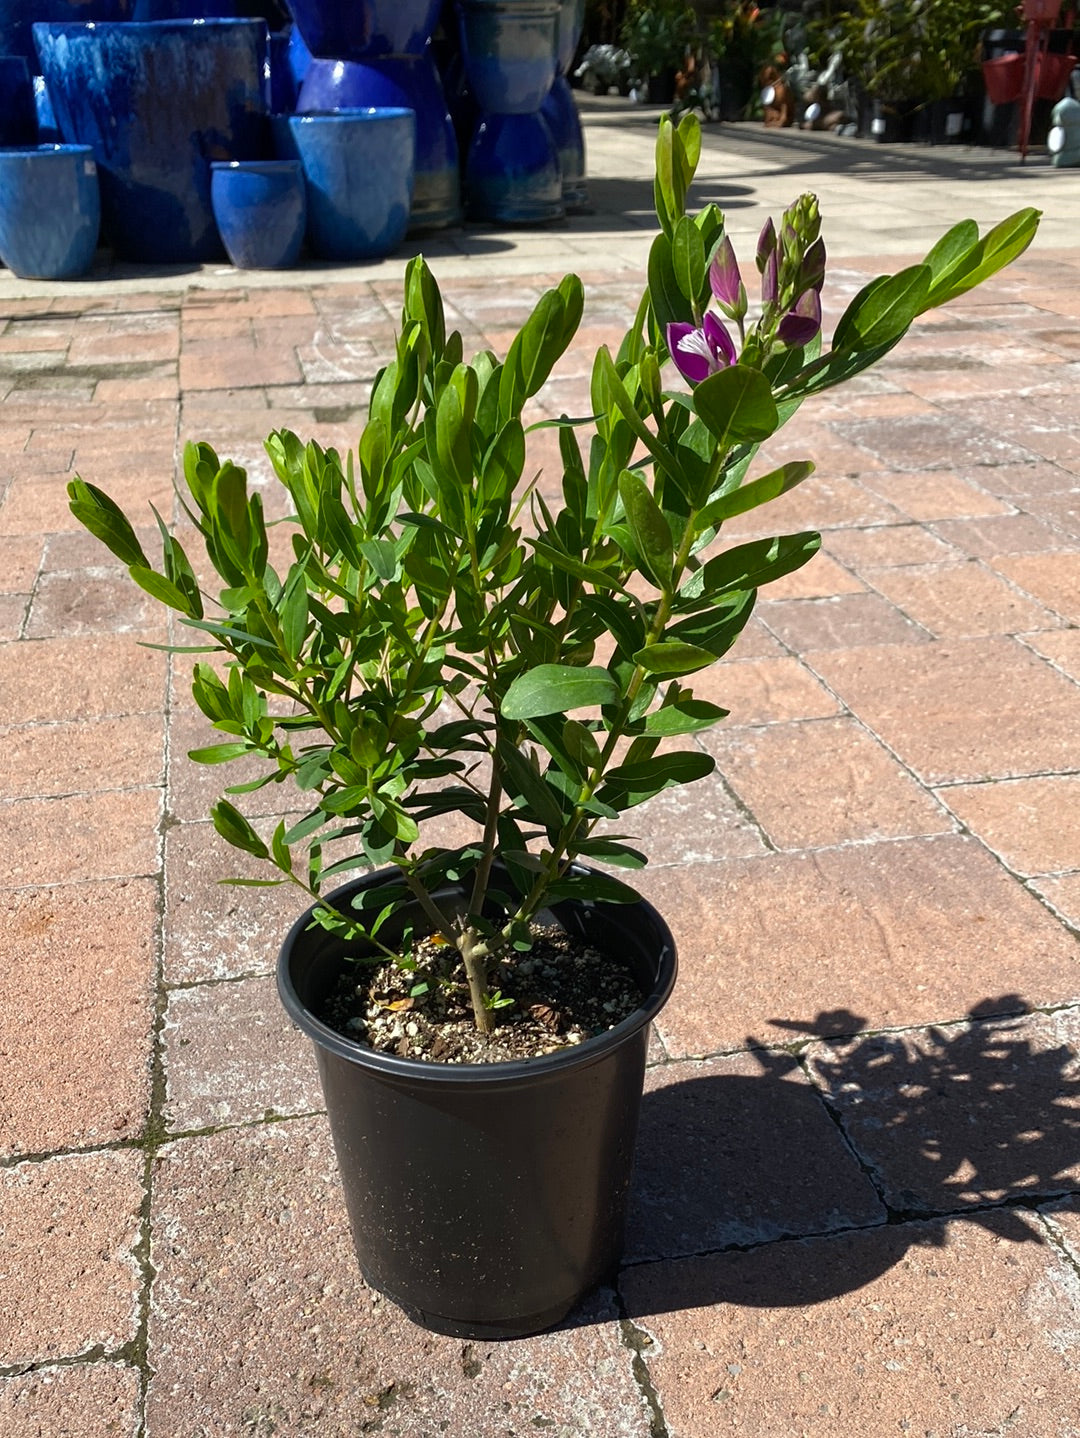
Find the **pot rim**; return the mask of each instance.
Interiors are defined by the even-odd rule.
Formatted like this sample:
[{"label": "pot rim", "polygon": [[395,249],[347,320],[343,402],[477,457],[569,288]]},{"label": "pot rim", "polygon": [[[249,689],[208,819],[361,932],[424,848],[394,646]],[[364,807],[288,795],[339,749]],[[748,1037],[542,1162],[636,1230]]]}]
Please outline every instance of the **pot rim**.
[{"label": "pot rim", "polygon": [[[347,1061],[389,1077],[447,1085],[509,1086],[543,1079],[571,1069],[591,1066],[628,1040],[656,1017],[670,996],[677,976],[677,957],[674,939],[665,920],[648,900],[641,898],[636,906],[579,899],[560,901],[560,908],[627,912],[636,908],[646,910],[661,942],[655,981],[637,1009],[612,1028],[577,1045],[540,1057],[499,1062],[452,1064],[399,1056],[375,1050],[343,1035],[314,1016],[300,998],[292,982],[290,966],[293,949],[311,927],[311,906],[293,923],[281,947],[276,969],[279,998],[293,1022],[318,1046]],[[384,870],[358,878],[320,899],[320,903],[332,905],[336,899],[391,875]]]},{"label": "pot rim", "polygon": [[311,122],[323,122],[360,121],[367,124],[389,122],[407,117],[415,117],[416,111],[410,107],[400,106],[356,106],[332,110],[317,110],[293,113],[283,117],[288,119],[290,126],[302,125]]},{"label": "pot rim", "polygon": [[171,18],[137,22],[133,21],[34,21],[31,27],[36,39],[39,34],[50,37],[76,37],[80,35],[129,36],[134,39],[150,32],[159,34],[171,31],[188,34],[197,26],[205,30],[242,26],[267,30],[266,21],[241,17],[204,17],[191,19]]}]

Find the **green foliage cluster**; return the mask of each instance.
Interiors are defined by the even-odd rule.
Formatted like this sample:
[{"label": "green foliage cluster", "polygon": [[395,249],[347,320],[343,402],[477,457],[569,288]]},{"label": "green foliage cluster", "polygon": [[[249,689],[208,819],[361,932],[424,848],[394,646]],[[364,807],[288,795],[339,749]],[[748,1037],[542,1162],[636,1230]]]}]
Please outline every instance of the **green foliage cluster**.
[{"label": "green foliage cluster", "polygon": [[846,74],[859,82],[866,93],[886,102],[906,99],[922,101],[950,98],[967,73],[977,68],[979,36],[986,28],[1017,25],[1017,6],[997,0],[851,0],[832,19],[832,33],[843,52]]},{"label": "green foliage cluster", "polygon": [[620,43],[630,56],[632,77],[639,84],[651,77],[681,70],[695,43],[697,24],[694,9],[684,0],[629,0],[620,29]]},{"label": "green foliage cluster", "polygon": [[[196,659],[193,697],[223,738],[190,756],[205,765],[255,757],[266,765],[259,779],[232,787],[212,811],[220,834],[316,900],[318,920],[381,959],[385,925],[406,906],[420,904],[432,928],[452,939],[464,956],[478,1025],[491,1026],[493,966],[510,945],[528,947],[530,920],[554,899],[631,900],[635,891],[607,870],[582,870],[579,859],[632,870],[647,859],[619,827],[626,813],[662,790],[703,778],[715,765],[691,740],[726,712],[694,691],[694,677],[724,657],[749,619],[759,587],[803,565],[820,545],[814,532],[725,545],[723,524],[783,493],[812,473],[810,462],[758,469],[758,450],[808,397],[859,374],[891,350],[918,315],[981,282],[1026,248],[1038,216],[1027,209],[981,237],[970,220],[950,230],[921,264],[871,283],[848,305],[830,344],[786,345],[774,317],[822,276],[816,201],[803,196],[769,232],[769,305],[744,338],[740,357],[693,387],[665,388],[668,325],[702,325],[725,220],[714,204],[691,216],[685,206],[702,141],[695,117],[659,126],[655,193],[659,223],[639,311],[618,352],[596,351],[587,419],[560,419],[561,504],[545,501],[529,468],[526,408],[573,339],[583,312],[583,285],[571,275],[543,296],[502,359],[487,351],[466,359],[460,333],[448,331],[439,287],[422,257],[409,263],[396,356],[377,376],[357,451],[344,456],[281,429],[265,446],[291,502],[288,561],[271,564],[270,527],[243,471],[200,442],[186,446],[181,502],[221,583],[208,593],[181,544],[159,519],[163,559],[155,568],[118,505],[80,477],[69,486],[72,512],[128,566],[132,579],[195,630],[196,655],[215,654],[224,667]],[[358,864],[387,867],[394,875],[369,907],[345,914],[321,901],[327,881]],[[232,801],[266,784],[283,786],[280,810],[306,812],[262,838]],[[450,814],[472,820],[476,840],[451,851],[424,845],[424,822]]]}]

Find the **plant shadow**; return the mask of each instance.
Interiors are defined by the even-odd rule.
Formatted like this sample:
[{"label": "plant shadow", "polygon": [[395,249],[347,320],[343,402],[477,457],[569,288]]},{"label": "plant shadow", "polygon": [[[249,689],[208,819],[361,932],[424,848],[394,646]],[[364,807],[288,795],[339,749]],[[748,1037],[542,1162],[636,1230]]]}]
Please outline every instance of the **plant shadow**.
[{"label": "plant shadow", "polygon": [[[962,1217],[1015,1242],[1040,1242],[1039,1227],[1023,1211],[1080,1189],[1080,1010],[1036,1014],[1014,994],[973,1006],[964,1022],[888,1034],[857,1033],[867,1021],[849,1013],[822,1013],[814,1023],[774,1021],[777,1027],[815,1036],[797,1053],[756,1048],[725,1058],[656,1066],[647,1078],[629,1220],[626,1265],[657,1264],[648,1282],[651,1312],[732,1302],[762,1307],[808,1306],[858,1289],[898,1263],[911,1246],[943,1246],[949,1222]],[[826,1238],[830,1242],[792,1245],[778,1240]]]}]

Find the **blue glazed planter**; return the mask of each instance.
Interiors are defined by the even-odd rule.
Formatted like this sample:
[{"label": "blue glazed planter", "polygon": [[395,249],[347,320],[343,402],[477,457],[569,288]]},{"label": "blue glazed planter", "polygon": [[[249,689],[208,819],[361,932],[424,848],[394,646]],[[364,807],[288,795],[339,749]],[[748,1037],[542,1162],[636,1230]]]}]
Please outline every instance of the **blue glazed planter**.
[{"label": "blue glazed planter", "polygon": [[345,262],[384,257],[401,243],[408,227],[414,178],[416,122],[411,108],[347,110],[328,114],[305,114],[274,118],[275,141],[285,157],[300,159],[307,187],[308,237],[312,253],[319,259]]},{"label": "blue glazed planter", "polygon": [[37,64],[32,29],[34,22],[63,22],[120,21],[130,19],[133,0],[0,0],[0,54],[22,55],[34,69]]},{"label": "blue glazed planter", "polygon": [[584,136],[570,84],[563,75],[558,75],[541,109],[541,113],[551,132],[557,152],[562,179],[563,202],[567,210],[579,210],[587,204],[588,196],[585,178],[586,174]]},{"label": "blue glazed planter", "polygon": [[271,269],[291,267],[296,264],[305,234],[307,214],[305,186],[301,164],[294,160],[212,162],[211,198],[216,222],[229,259],[238,269]]},{"label": "blue glazed planter", "polygon": [[522,115],[537,112],[551,88],[557,70],[559,9],[558,0],[458,0],[462,53],[467,81],[481,110],[487,114]]},{"label": "blue glazed planter", "polygon": [[301,113],[370,108],[412,108],[416,114],[416,142],[415,175],[410,221],[410,230],[432,229],[456,223],[461,219],[459,148],[439,75],[429,51],[421,56],[397,56],[362,62],[313,60],[304,82],[296,108]]},{"label": "blue glazed planter", "polygon": [[471,217],[503,223],[526,224],[558,219],[564,212],[561,173],[551,132],[540,113],[523,115],[487,115],[481,121],[468,153],[466,173],[467,205]]},{"label": "blue glazed planter", "polygon": [[296,28],[313,56],[330,59],[364,60],[386,55],[422,55],[438,19],[442,0],[286,0]]},{"label": "blue glazed planter", "polygon": [[0,150],[0,258],[19,278],[44,279],[66,279],[82,275],[90,268],[98,238],[100,214],[97,170],[92,151],[87,146],[61,145]]},{"label": "blue glazed planter", "polygon": [[36,108],[31,74],[26,59],[21,56],[0,54],[0,146],[35,146],[38,140]]},{"label": "blue glazed planter", "polygon": [[34,36],[48,90],[64,137],[92,146],[100,169],[103,222],[112,245],[122,257],[150,263],[207,262],[223,256],[210,198],[210,162],[216,160],[259,157],[266,152],[265,66],[268,31],[263,21],[223,19],[119,24],[34,25]]}]

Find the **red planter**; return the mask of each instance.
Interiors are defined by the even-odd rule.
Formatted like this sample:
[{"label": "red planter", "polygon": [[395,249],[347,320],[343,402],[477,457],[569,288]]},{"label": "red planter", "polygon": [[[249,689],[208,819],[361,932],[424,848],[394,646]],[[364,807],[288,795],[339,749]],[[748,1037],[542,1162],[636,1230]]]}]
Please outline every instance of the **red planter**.
[{"label": "red planter", "polygon": [[1035,21],[1052,22],[1056,19],[1061,7],[1061,0],[1023,0],[1023,16],[1026,21]]},{"label": "red planter", "polygon": [[1009,104],[1020,98],[1023,89],[1024,71],[1024,56],[1018,53],[1012,53],[982,62],[982,68],[987,98],[995,105]]}]

